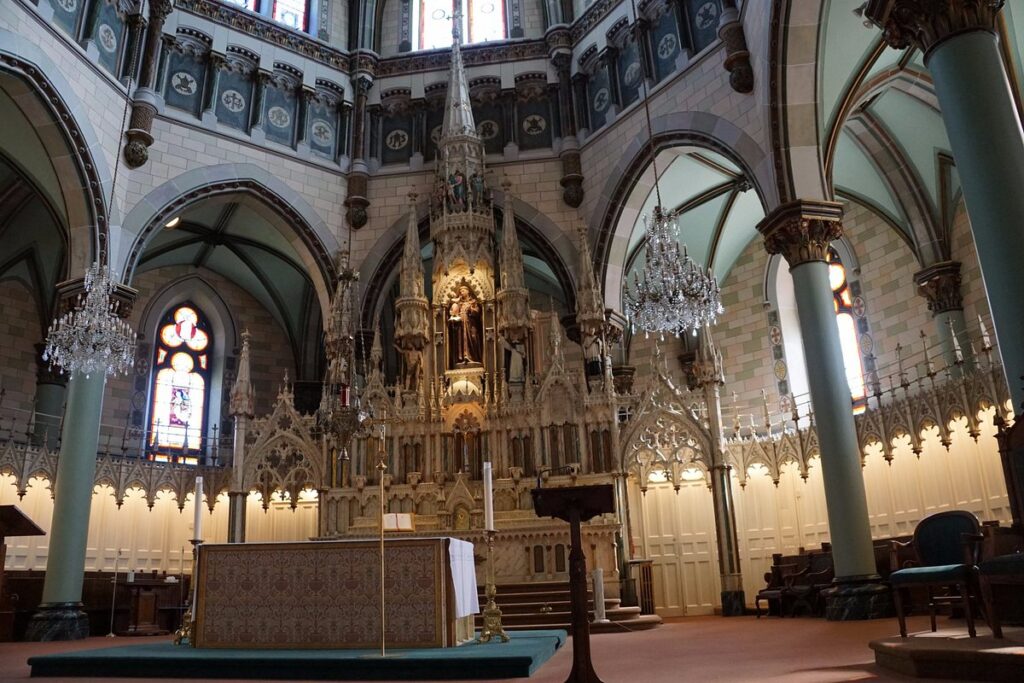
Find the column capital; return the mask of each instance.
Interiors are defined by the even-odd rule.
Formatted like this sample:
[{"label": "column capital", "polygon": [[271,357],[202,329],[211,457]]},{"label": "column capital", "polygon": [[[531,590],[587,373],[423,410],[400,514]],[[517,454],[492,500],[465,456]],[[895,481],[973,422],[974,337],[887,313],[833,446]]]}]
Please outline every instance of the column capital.
[{"label": "column capital", "polygon": [[162,24],[173,10],[174,4],[173,0],[149,0],[149,14],[151,21],[158,21]]},{"label": "column capital", "polygon": [[927,300],[929,310],[935,315],[951,311],[963,310],[963,300],[961,288],[961,263],[956,261],[943,261],[929,266],[914,274],[914,281],[917,286],[919,294]]},{"label": "column capital", "polygon": [[764,239],[766,250],[771,254],[782,254],[792,268],[807,262],[826,261],[829,244],[843,235],[841,222],[843,211],[842,203],[820,200],[797,200],[778,207],[761,221],[757,227]]},{"label": "column capital", "polygon": [[885,42],[896,50],[912,46],[921,49],[927,58],[929,52],[947,39],[963,33],[982,30],[995,34],[995,18],[1004,5],[1004,0],[869,0],[864,10],[865,22],[881,28]]},{"label": "column capital", "polygon": [[[57,303],[55,314],[56,318],[73,309],[78,302],[78,296],[84,293],[84,278],[76,278],[59,283],[56,287]],[[138,296],[138,291],[120,283],[116,283],[113,292],[110,297],[111,302],[115,304],[114,311],[117,316],[122,319],[128,319],[131,315],[133,306]]]}]

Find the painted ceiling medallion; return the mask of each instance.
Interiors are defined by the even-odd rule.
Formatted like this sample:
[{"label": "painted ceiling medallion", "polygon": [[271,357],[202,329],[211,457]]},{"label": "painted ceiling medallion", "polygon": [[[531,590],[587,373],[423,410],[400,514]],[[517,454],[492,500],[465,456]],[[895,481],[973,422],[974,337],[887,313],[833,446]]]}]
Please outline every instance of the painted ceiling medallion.
[{"label": "painted ceiling medallion", "polygon": [[108,24],[101,24],[97,32],[99,45],[108,53],[113,53],[117,47],[117,39],[114,31]]},{"label": "painted ceiling medallion", "polygon": [[389,149],[397,151],[406,147],[409,142],[409,135],[403,130],[392,130],[385,138],[385,143]]},{"label": "painted ceiling medallion", "polygon": [[290,125],[291,121],[290,114],[283,108],[279,106],[273,106],[268,111],[267,118],[272,125],[278,128],[285,129]]},{"label": "painted ceiling medallion", "polygon": [[522,123],[522,127],[525,133],[529,135],[538,135],[543,134],[547,127],[547,121],[543,116],[537,115],[530,115],[525,118]]},{"label": "painted ceiling medallion", "polygon": [[334,136],[333,127],[327,121],[320,119],[315,119],[312,123],[311,129],[313,138],[318,144],[325,145],[330,144]]},{"label": "painted ceiling medallion", "polygon": [[244,110],[246,106],[246,102],[243,96],[238,91],[231,89],[224,92],[221,96],[221,101],[225,108],[234,113],[238,113]]},{"label": "painted ceiling medallion", "polygon": [[196,79],[190,74],[184,71],[173,74],[172,79],[172,88],[178,93],[186,96],[190,96],[196,93],[197,89],[197,84]]}]

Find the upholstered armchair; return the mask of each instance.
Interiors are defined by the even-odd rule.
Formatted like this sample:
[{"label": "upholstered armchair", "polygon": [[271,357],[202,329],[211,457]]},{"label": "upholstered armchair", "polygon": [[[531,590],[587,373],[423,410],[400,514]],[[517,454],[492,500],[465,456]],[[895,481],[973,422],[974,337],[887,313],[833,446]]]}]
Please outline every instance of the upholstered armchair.
[{"label": "upholstered armchair", "polygon": [[[919,566],[906,568],[895,567],[889,578],[893,591],[901,637],[907,636],[902,590],[920,586],[927,591],[931,630],[936,631],[936,608],[938,604],[954,604],[958,602],[962,605],[970,637],[976,637],[971,595],[980,537],[980,525],[975,515],[966,511],[946,511],[929,516],[918,523],[911,541]],[[893,541],[893,555],[897,557],[899,548],[909,544]],[[955,595],[948,592],[950,587],[957,589]]]}]

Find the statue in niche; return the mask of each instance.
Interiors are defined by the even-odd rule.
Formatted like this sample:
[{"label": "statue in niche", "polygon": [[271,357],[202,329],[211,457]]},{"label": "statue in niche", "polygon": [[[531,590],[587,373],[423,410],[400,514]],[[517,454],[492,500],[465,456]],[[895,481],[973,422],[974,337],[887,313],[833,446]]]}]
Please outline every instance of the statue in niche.
[{"label": "statue in niche", "polygon": [[466,208],[467,195],[466,178],[461,170],[457,169],[449,175],[448,183],[449,205],[450,210],[457,211],[464,211]]},{"label": "statue in niche", "polygon": [[506,352],[506,373],[507,382],[512,385],[522,385],[525,381],[526,352],[525,347],[522,341],[511,341],[502,336],[499,341]]},{"label": "statue in niche", "polygon": [[588,377],[595,376],[599,376],[603,374],[603,368],[604,346],[602,337],[598,335],[590,333],[585,333],[582,338],[582,343],[585,361],[585,372]]},{"label": "statue in niche", "polygon": [[482,317],[481,306],[466,284],[458,286],[458,295],[451,300],[449,307],[448,327],[449,341],[449,367],[454,368],[458,366],[482,362]]},{"label": "statue in niche", "polygon": [[487,190],[483,175],[479,171],[475,171],[470,177],[470,185],[472,200],[473,204],[478,207],[482,206],[486,200]]},{"label": "statue in niche", "polygon": [[408,392],[414,392],[418,390],[422,364],[422,357],[420,351],[412,349],[405,349],[401,351],[404,363],[403,376],[403,389]]}]

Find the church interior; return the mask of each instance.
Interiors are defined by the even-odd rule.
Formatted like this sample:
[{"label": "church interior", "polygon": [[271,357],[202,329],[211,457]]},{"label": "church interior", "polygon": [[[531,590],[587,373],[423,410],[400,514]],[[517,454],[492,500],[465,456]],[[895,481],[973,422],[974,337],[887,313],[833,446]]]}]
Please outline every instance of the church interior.
[{"label": "church interior", "polygon": [[[1016,277],[1024,247],[1024,0],[8,0],[0,4],[0,660],[0,677],[28,678],[28,656],[155,644],[185,653],[263,642],[263,647],[437,647],[470,653],[478,630],[490,651],[561,632],[537,680],[600,680],[577,671],[585,654],[608,681],[643,672],[664,681],[688,661],[683,642],[716,654],[692,670],[714,680],[1021,680],[1024,676],[1024,432],[1013,419],[1024,404],[1024,291]],[[840,659],[803,668],[781,649],[816,641]]]}]

